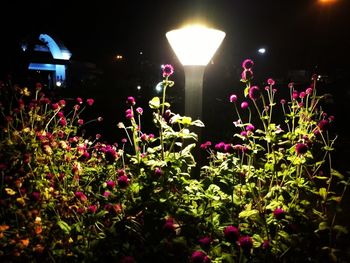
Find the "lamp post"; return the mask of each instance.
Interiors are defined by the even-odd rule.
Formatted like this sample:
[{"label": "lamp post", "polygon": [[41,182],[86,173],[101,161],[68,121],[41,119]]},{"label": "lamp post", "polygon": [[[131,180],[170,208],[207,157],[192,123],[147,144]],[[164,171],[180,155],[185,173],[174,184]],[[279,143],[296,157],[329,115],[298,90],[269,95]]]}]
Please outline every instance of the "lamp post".
[{"label": "lamp post", "polygon": [[173,30],[166,33],[166,36],[174,52],[184,67],[185,77],[185,115],[197,119],[202,119],[202,107],[203,79],[205,68],[214,54],[221,44],[226,34],[222,31],[198,25],[191,25],[182,28]]}]

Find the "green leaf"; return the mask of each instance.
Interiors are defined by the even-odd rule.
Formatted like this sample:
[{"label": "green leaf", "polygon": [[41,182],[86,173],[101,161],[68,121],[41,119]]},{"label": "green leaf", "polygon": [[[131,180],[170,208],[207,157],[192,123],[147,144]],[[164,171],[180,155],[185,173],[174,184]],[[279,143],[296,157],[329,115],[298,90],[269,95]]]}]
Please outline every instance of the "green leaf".
[{"label": "green leaf", "polygon": [[246,210],[239,213],[239,218],[246,218],[250,217],[259,213],[259,211],[255,209],[251,210]]},{"label": "green leaf", "polygon": [[344,178],[344,177],[341,173],[334,169],[331,169],[331,173],[332,175],[337,177],[341,180],[345,179]]},{"label": "green leaf", "polygon": [[71,230],[71,227],[65,222],[61,220],[57,221],[58,226],[63,230],[65,234],[69,234]]},{"label": "green leaf", "polygon": [[318,230],[322,231],[328,229],[329,229],[329,227],[327,223],[328,222],[321,222],[319,225]]},{"label": "green leaf", "polygon": [[154,97],[150,102],[149,100],[149,105],[151,109],[159,109],[160,105],[160,98],[158,97]]},{"label": "green leaf", "polygon": [[323,198],[321,199],[326,200],[327,195],[327,191],[326,188],[320,188],[319,191],[319,195]]},{"label": "green leaf", "polygon": [[205,127],[204,123],[200,120],[196,120],[192,122],[192,125],[199,127]]},{"label": "green leaf", "polygon": [[332,228],[337,232],[343,234],[347,234],[348,232],[347,228],[343,226],[339,225],[336,225]]}]

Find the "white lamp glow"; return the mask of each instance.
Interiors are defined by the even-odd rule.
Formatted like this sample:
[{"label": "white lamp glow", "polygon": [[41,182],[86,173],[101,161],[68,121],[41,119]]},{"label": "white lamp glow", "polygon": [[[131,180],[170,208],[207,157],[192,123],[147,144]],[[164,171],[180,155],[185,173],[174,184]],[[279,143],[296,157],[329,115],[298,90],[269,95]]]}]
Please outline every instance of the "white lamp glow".
[{"label": "white lamp glow", "polygon": [[213,29],[198,25],[194,25],[170,31],[165,34],[172,48],[180,61],[184,66],[189,65],[200,65],[204,66],[208,64],[210,60],[222,42],[225,37],[225,32],[219,30]]}]

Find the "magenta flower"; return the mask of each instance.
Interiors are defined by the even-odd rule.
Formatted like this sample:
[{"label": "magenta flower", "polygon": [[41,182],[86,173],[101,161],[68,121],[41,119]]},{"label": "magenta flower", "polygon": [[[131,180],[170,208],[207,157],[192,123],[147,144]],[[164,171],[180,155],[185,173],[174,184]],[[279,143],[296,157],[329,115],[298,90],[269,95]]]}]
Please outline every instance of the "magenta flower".
[{"label": "magenta flower", "polygon": [[285,99],[281,99],[280,102],[281,104],[285,104],[286,102],[286,100]]},{"label": "magenta flower", "polygon": [[167,77],[171,76],[174,72],[174,70],[173,66],[169,64],[164,64],[166,65],[162,65],[163,77]]},{"label": "magenta flower", "polygon": [[212,241],[212,238],[208,236],[207,236],[200,238],[198,241],[200,245],[203,249],[209,249],[210,246]]},{"label": "magenta flower", "polygon": [[275,85],[275,81],[271,78],[270,77],[267,81],[268,84],[271,85]]},{"label": "magenta flower", "polygon": [[202,251],[198,250],[196,251],[194,251],[191,256],[191,262],[194,263],[207,263],[211,262],[210,258]]},{"label": "magenta flower", "polygon": [[255,128],[252,124],[248,124],[246,127],[246,130],[249,131],[253,132],[255,129]]},{"label": "magenta flower", "polygon": [[59,108],[59,104],[57,103],[53,103],[51,106],[53,110],[57,110]]},{"label": "magenta flower", "polygon": [[147,134],[143,133],[145,134],[142,134],[140,138],[142,142],[147,142],[148,141],[148,137]]},{"label": "magenta flower", "polygon": [[264,249],[268,249],[270,247],[270,243],[269,240],[264,240],[262,244],[262,248]]},{"label": "magenta flower", "polygon": [[208,149],[212,144],[210,141],[208,141],[200,145],[200,148],[204,150]]},{"label": "magenta flower", "polygon": [[156,176],[162,176],[163,175],[163,171],[160,169],[162,168],[156,167],[154,173]]},{"label": "magenta flower", "polygon": [[76,197],[82,201],[85,202],[83,201],[87,201],[87,197],[86,196],[83,192],[79,191],[75,192],[75,197]]},{"label": "magenta flower", "polygon": [[298,155],[301,155],[306,153],[308,149],[308,146],[306,144],[302,143],[297,143],[295,148]]},{"label": "magenta flower", "polygon": [[129,120],[133,118],[133,111],[131,109],[127,109],[125,112],[125,115],[126,119],[127,119]]},{"label": "magenta flower", "polygon": [[84,120],[82,119],[78,119],[77,123],[80,125],[83,125],[84,124]]},{"label": "magenta flower", "polygon": [[92,205],[88,206],[88,211],[91,213],[95,213],[97,210],[97,206],[95,205]]},{"label": "magenta flower", "polygon": [[233,103],[237,101],[237,95],[233,94],[230,96],[230,102]]},{"label": "magenta flower", "polygon": [[125,175],[121,175],[123,176],[119,176],[118,180],[116,181],[118,181],[118,185],[122,188],[126,188],[129,184],[129,178]]},{"label": "magenta flower", "polygon": [[295,100],[299,97],[299,95],[297,91],[295,89],[292,93],[292,99]]},{"label": "magenta flower", "polygon": [[253,244],[253,241],[251,237],[249,236],[241,236],[238,241],[239,245],[243,250],[248,251],[252,248]]},{"label": "magenta flower", "polygon": [[103,194],[104,197],[108,198],[111,194],[109,191],[105,191]]},{"label": "magenta flower", "polygon": [[281,208],[276,208],[273,212],[274,217],[279,220],[284,218],[285,215],[285,211]]},{"label": "magenta flower", "polygon": [[78,97],[77,96],[76,101],[78,104],[82,104],[83,102],[82,98]]},{"label": "magenta flower", "polygon": [[313,90],[310,86],[309,88],[307,88],[305,92],[307,92],[305,93],[309,95],[312,94]]},{"label": "magenta flower", "polygon": [[115,182],[112,180],[110,180],[106,182],[106,184],[109,189],[113,189],[115,186]]},{"label": "magenta flower", "polygon": [[245,59],[242,64],[243,69],[248,70],[252,68],[254,64],[254,62],[250,59]]},{"label": "magenta flower", "polygon": [[64,107],[66,104],[65,99],[64,101],[63,99],[58,102],[58,103],[60,107]]},{"label": "magenta flower", "polygon": [[171,234],[175,233],[174,219],[170,217],[168,218],[167,218],[163,226],[163,229],[166,234]]},{"label": "magenta flower", "polygon": [[143,113],[143,109],[140,107],[139,106],[136,110],[136,112],[140,115],[144,114]]},{"label": "magenta flower", "polygon": [[127,102],[127,104],[132,106],[136,104],[135,98],[131,96],[127,97],[126,104]]},{"label": "magenta flower", "polygon": [[249,106],[248,102],[244,101],[241,103],[241,108],[243,109],[247,109]]},{"label": "magenta flower", "polygon": [[241,74],[241,79],[245,81],[249,79],[253,78],[253,71],[249,69],[245,69]]},{"label": "magenta flower", "polygon": [[224,228],[224,235],[227,241],[228,241],[232,243],[236,242],[238,240],[239,236],[239,229],[234,226],[228,226]]},{"label": "magenta flower", "polygon": [[127,143],[127,139],[125,138],[124,138],[120,141],[124,144]]},{"label": "magenta flower", "polygon": [[60,118],[59,122],[61,124],[59,125],[66,126],[67,124],[67,122],[65,118],[64,117]]},{"label": "magenta flower", "polygon": [[94,103],[94,99],[90,98],[86,100],[87,104],[90,106],[92,106]]},{"label": "magenta flower", "polygon": [[299,97],[299,98],[303,99],[306,95],[306,93],[304,92],[300,92]]},{"label": "magenta flower", "polygon": [[251,87],[250,88],[248,94],[250,99],[254,100],[258,99],[259,95],[259,88],[257,86],[253,86]]},{"label": "magenta flower", "polygon": [[326,131],[328,129],[329,125],[329,121],[327,120],[321,120],[317,125],[320,131]]}]

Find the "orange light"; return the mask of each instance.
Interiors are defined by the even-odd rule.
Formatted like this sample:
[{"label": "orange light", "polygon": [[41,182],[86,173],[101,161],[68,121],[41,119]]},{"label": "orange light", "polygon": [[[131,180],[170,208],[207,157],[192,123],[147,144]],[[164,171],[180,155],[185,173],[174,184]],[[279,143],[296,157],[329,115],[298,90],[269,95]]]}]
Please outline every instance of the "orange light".
[{"label": "orange light", "polygon": [[338,1],[339,0],[319,0],[320,3],[325,4],[332,4]]}]

